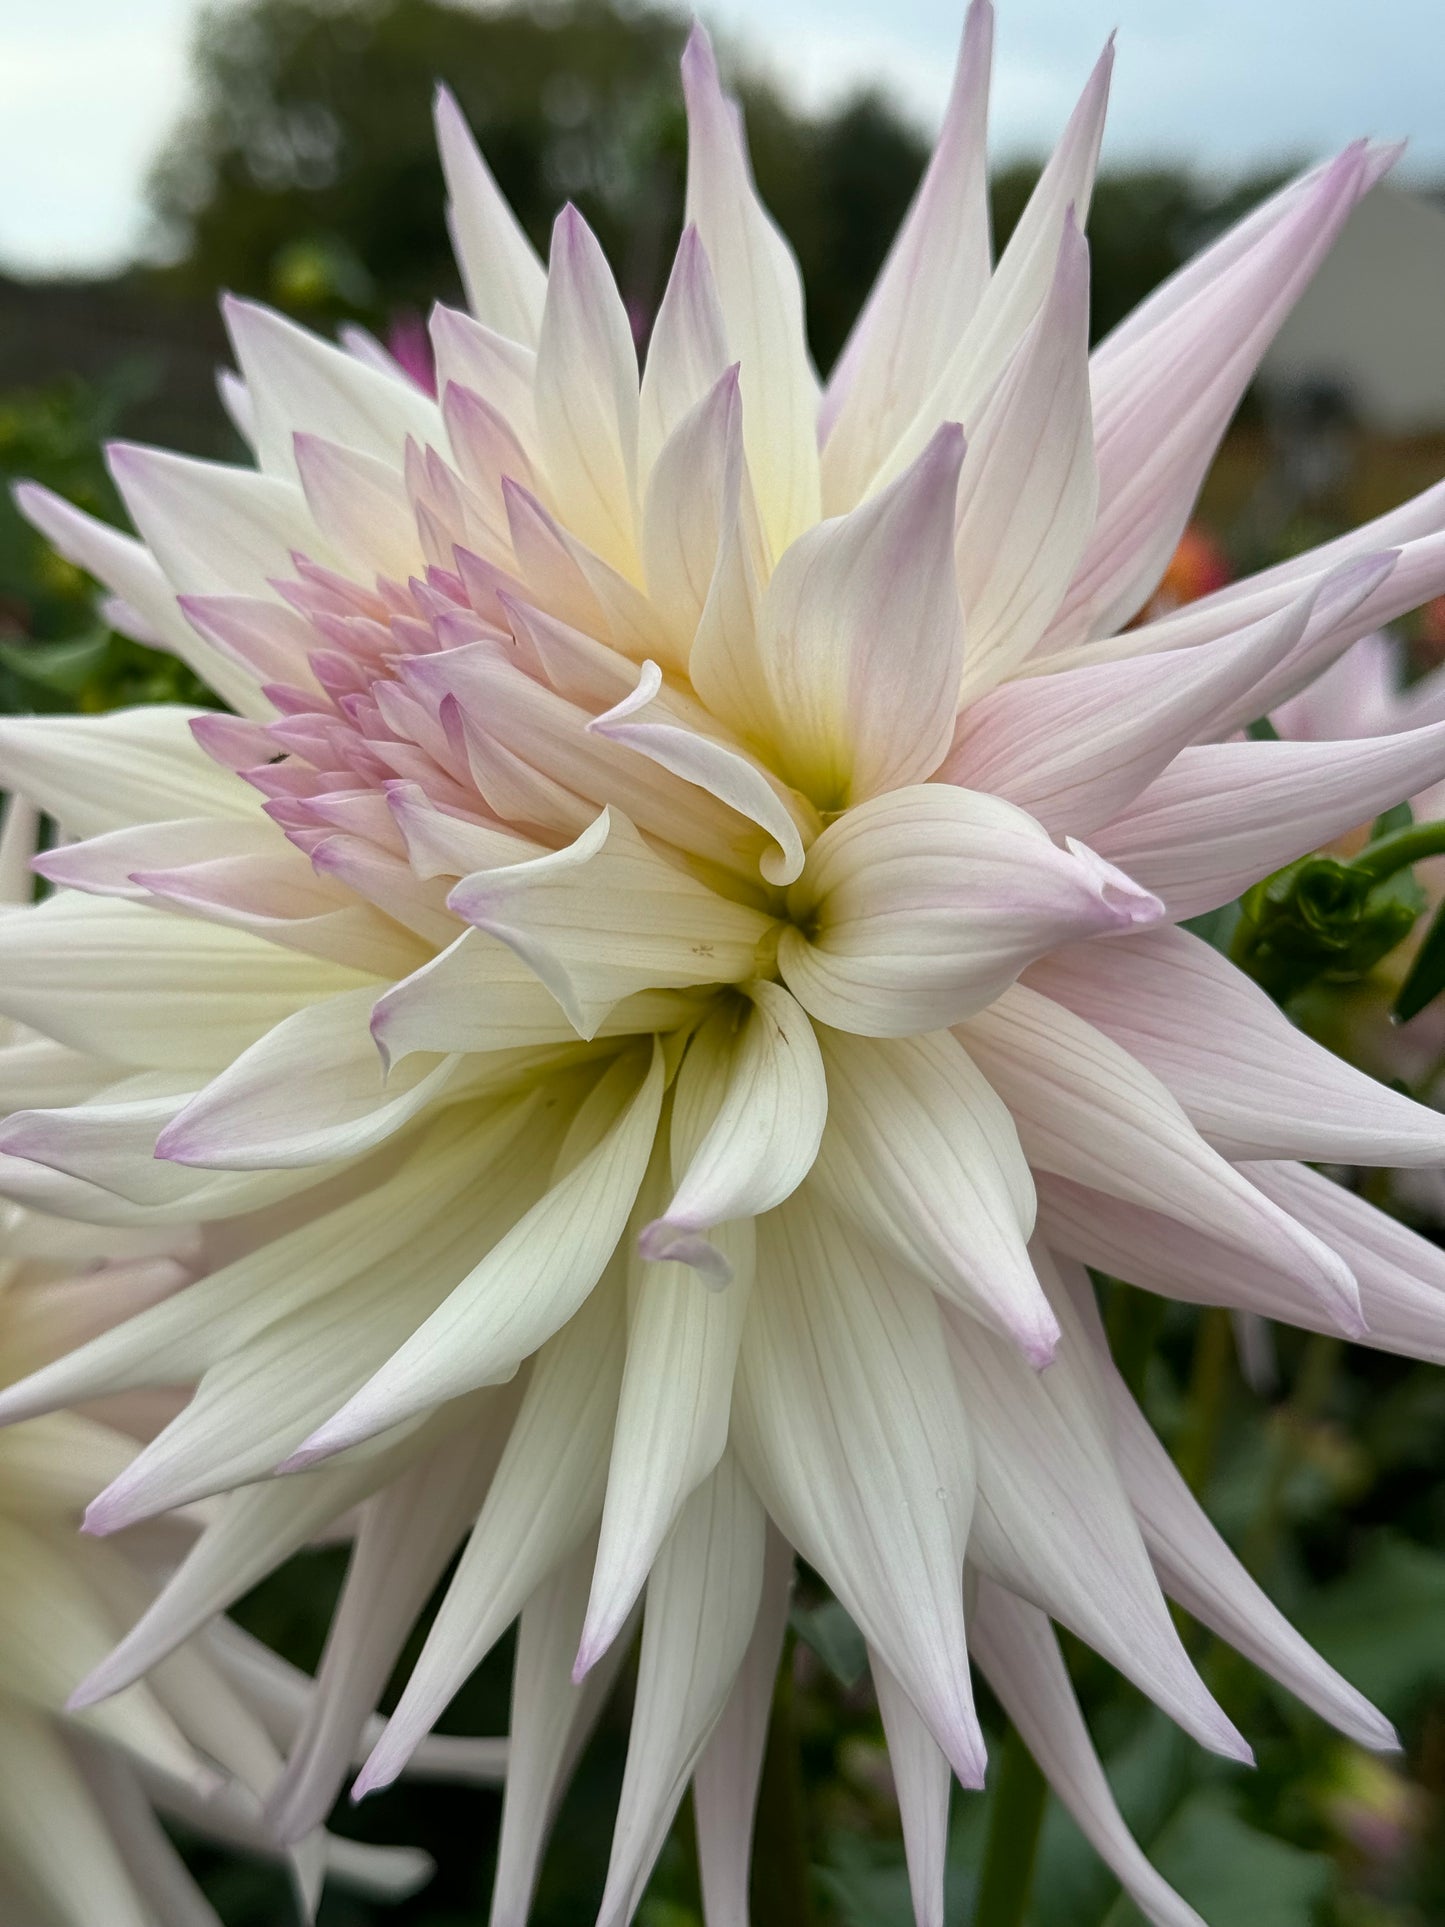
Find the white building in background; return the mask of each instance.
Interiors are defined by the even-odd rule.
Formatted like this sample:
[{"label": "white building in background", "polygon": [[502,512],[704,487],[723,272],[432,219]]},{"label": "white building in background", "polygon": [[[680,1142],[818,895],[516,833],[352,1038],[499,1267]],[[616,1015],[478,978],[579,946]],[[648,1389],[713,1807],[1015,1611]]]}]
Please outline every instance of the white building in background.
[{"label": "white building in background", "polygon": [[1283,400],[1307,390],[1334,389],[1346,397],[1362,427],[1395,437],[1445,430],[1445,206],[1439,198],[1401,190],[1386,183],[1369,194],[1354,212],[1325,263],[1281,329],[1260,370],[1263,388]]}]

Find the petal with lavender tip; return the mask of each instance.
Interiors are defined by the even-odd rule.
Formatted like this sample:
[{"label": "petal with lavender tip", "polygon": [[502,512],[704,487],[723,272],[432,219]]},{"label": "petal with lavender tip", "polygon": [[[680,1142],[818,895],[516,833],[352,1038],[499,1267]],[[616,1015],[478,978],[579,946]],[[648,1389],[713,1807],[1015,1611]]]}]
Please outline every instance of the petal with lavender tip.
[{"label": "petal with lavender tip", "polygon": [[[589,1604],[573,1670],[580,1679],[615,1640],[642,1591],[659,1550],[689,1496],[716,1467],[726,1443],[736,1361],[755,1270],[755,1236],[751,1219],[713,1228],[712,1245],[732,1274],[726,1291],[701,1289],[698,1277],[673,1264],[649,1262],[634,1246],[627,1254],[628,1308],[627,1355],[609,1464],[607,1488]],[[670,1148],[660,1135],[638,1204],[639,1215],[650,1215],[666,1200]],[[686,1104],[674,1124],[688,1131],[677,1146],[683,1160],[706,1128],[707,1118]]]},{"label": "petal with lavender tip", "polygon": [[312,434],[297,434],[294,452],[304,496],[318,527],[363,582],[370,583],[379,573],[404,581],[421,570],[422,557],[412,505],[395,465]]},{"label": "petal with lavender tip", "polygon": [[681,65],[688,117],[687,222],[695,228],[712,267],[727,335],[727,353],[742,364],[745,445],[763,520],[777,555],[818,518],[820,495],[817,444],[818,385],[806,344],[801,281],[792,251],[757,199],[737,117],[721,90],[711,44],[701,25],[694,25]]},{"label": "petal with lavender tip", "polygon": [[952,734],[963,659],[963,624],[953,558],[954,504],[965,443],[957,425],[944,425],[897,482],[851,514],[811,529],[783,556],[765,592],[759,613],[758,653],[774,713],[772,732],[782,772],[823,809],[836,809],[929,776],[942,760]]},{"label": "petal with lavender tip", "polygon": [[758,865],[765,880],[780,887],[792,883],[802,871],[805,853],[802,836],[805,831],[811,841],[817,830],[817,815],[796,792],[789,791],[743,751],[666,718],[665,707],[656,719],[632,720],[652,704],[661,689],[661,676],[655,664],[644,663],[633,692],[587,725],[589,732],[634,749],[665,769],[704,790],[766,832],[775,848],[762,854]]},{"label": "petal with lavender tip", "polygon": [[244,715],[269,715],[271,706],[261,697],[254,677],[239,670],[198,635],[177,609],[174,589],[145,545],[87,514],[36,483],[21,482],[13,492],[20,513],[67,559],[96,577],[140,615],[159,646],[188,665],[200,679]]},{"label": "petal with lavender tip", "polygon": [[379,1433],[465,1390],[507,1380],[542,1343],[573,1319],[598,1282],[620,1238],[644,1174],[664,1089],[662,1053],[654,1042],[650,1064],[639,1078],[636,1053],[619,1060],[593,1094],[609,1119],[600,1140],[530,1208],[330,1419],[314,1431],[286,1462],[287,1469],[299,1469]]},{"label": "petal with lavender tip", "polygon": [[659,1555],[649,1581],[627,1759],[598,1927],[627,1927],[701,1751],[721,1715],[748,1649],[762,1597],[767,1522],[762,1506],[730,1453],[686,1503]]},{"label": "petal with lavender tip", "polygon": [[1096,849],[1166,901],[1172,921],[1188,919],[1232,900],[1243,888],[1445,776],[1445,722],[1389,736],[1323,744],[1277,741],[1194,745],[1182,751],[1169,768],[1093,838]]},{"label": "petal with lavender tip", "polygon": [[638,471],[644,481],[650,477],[659,453],[686,415],[693,410],[725,372],[728,365],[726,329],[708,256],[694,226],[689,225],[682,235],[648,344],[641,382]]},{"label": "petal with lavender tip", "polygon": [[850,810],[826,829],[809,851],[803,874],[788,894],[792,922],[780,936],[779,961],[784,981],[811,1014],[837,1028],[872,1036],[896,1036],[944,1028],[989,1004],[1037,957],[1060,943],[1091,935],[1117,935],[1158,921],[1163,911],[1156,898],[1080,844],[1061,851],[1033,818],[1000,798],[935,783],[896,791]]},{"label": "petal with lavender tip", "polygon": [[1255,213],[1253,244],[1241,250],[1225,237],[1223,270],[1205,282],[1202,261],[1190,265],[1192,295],[1178,300],[1167,286],[1156,295],[1160,318],[1152,320],[1147,302],[1129,319],[1130,340],[1104,344],[1095,357],[1093,379],[1101,511],[1074,581],[1055,621],[1052,641],[1083,639],[1122,627],[1151,594],[1177,544],[1209,463],[1263,352],[1328,251],[1374,174],[1362,142],[1310,179],[1282,191],[1273,208]]},{"label": "petal with lavender tip", "polygon": [[975,1647],[981,1668],[1055,1792],[1152,1927],[1206,1927],[1200,1916],[1169,1887],[1145,1858],[1120,1815],[1091,1742],[1051,1626],[1038,1609],[980,1577],[975,1615]]},{"label": "petal with lavender tip", "polygon": [[738,492],[741,455],[741,416],[737,365],[733,366],[678,424],[660,450],[648,477],[642,517],[641,552],[648,592],[661,614],[674,648],[667,666],[684,671],[711,587],[724,527]]},{"label": "petal with lavender tip", "polygon": [[727,1702],[693,1772],[693,1796],[699,1870],[705,1927],[748,1927],[748,1894],[753,1826],[771,1710],[792,1592],[794,1557],[791,1545],[769,1520],[767,1528],[761,1601],[748,1647]]},{"label": "petal with lavender tip", "polygon": [[513,1673],[509,1763],[503,1786],[503,1808],[488,1927],[526,1927],[546,1838],[572,1770],[627,1657],[630,1639],[624,1635],[579,1685],[571,1679],[571,1665],[581,1632],[591,1576],[593,1543],[585,1539],[532,1594],[521,1611]]},{"label": "petal with lavender tip", "polygon": [[1167,1088],[1102,1032],[1038,993],[1017,985],[959,1029],[965,1047],[1009,1107],[1031,1167],[1099,1190],[1214,1237],[1293,1276],[1324,1302],[1359,1308],[1349,1268],[1330,1248],[1277,1208],[1200,1138]]},{"label": "petal with lavender tip", "polygon": [[445,415],[447,391],[453,387],[470,392],[495,411],[524,450],[536,452],[538,441],[535,401],[536,350],[505,337],[462,312],[437,303],[430,312],[429,331],[436,363],[438,388]]},{"label": "petal with lavender tip", "polygon": [[296,1012],[241,1055],[186,1106],[159,1134],[156,1157],[214,1169],[267,1170],[325,1163],[369,1151],[400,1130],[458,1080],[462,1058],[413,1056],[388,1079],[384,1078],[368,1022],[376,997],[370,987],[319,1002]]},{"label": "petal with lavender tip", "polygon": [[831,1206],[931,1284],[936,1291],[1019,1346],[1036,1367],[1050,1362],[1059,1328],[1027,1256],[1035,1209],[1033,1183],[1008,1111],[951,1034],[940,1032],[903,1039],[862,1039],[824,1028],[819,1039],[828,1078],[828,1121],[810,1181]]},{"label": "petal with lavender tip", "polygon": [[963,703],[995,685],[1027,656],[1053,615],[1094,522],[1097,487],[1087,373],[1090,281],[1087,246],[1072,216],[1064,222],[1053,279],[1032,325],[973,429],[960,477],[955,548],[958,584],[967,630],[961,696]]},{"label": "petal with lavender tip", "polygon": [[472,311],[482,323],[527,346],[536,346],[547,288],[547,272],[498,187],[477,146],[456,99],[445,86],[438,86],[433,100],[436,136],[448,194],[447,219],[457,263]]},{"label": "petal with lavender tip", "polygon": [[636,353],[623,302],[597,240],[577,210],[569,205],[556,219],[537,357],[535,396],[542,459],[559,517],[606,562],[630,575],[636,567],[635,523],[638,374]]},{"label": "petal with lavender tip", "polygon": [[637,1242],[645,1259],[690,1264],[717,1285],[731,1276],[728,1258],[703,1235],[715,1227],[773,1209],[797,1189],[813,1164],[823,1132],[828,1099],[826,1075],[816,1036],[805,1013],[783,987],[761,980],[747,986],[748,1011],[723,1009],[708,1018],[691,1042],[676,1082],[672,1148],[675,1191],[665,1213],[645,1226]]},{"label": "petal with lavender tip", "polygon": [[1292,1025],[1269,997],[1213,948],[1185,930],[1165,925],[1114,946],[1106,957],[1088,946],[1070,946],[1030,967],[1026,983],[1102,1030],[1167,1085],[1203,1138],[1228,1159],[1292,1159],[1400,1167],[1445,1163],[1445,1118],[1360,1071]]},{"label": "petal with lavender tip", "polygon": [[862,1240],[843,1231],[804,1190],[759,1223],[759,1281],[744,1335],[731,1435],[741,1463],[774,1520],[825,1581],[893,1671],[965,1786],[982,1783],[983,1749],[968,1678],[960,1574],[973,1500],[973,1456],[964,1408],[946,1359],[938,1313],[926,1287],[883,1267]]},{"label": "petal with lavender tip", "polygon": [[756,971],[758,951],[773,923],[767,916],[721,896],[656,853],[620,811],[608,808],[568,849],[462,879],[446,900],[456,914],[507,944],[530,966],[556,998],[581,1037],[591,1038],[604,1017],[623,999],[640,991],[743,980]]},{"label": "petal with lavender tip", "polygon": [[[1047,1372],[1034,1372],[1009,1347],[944,1310],[944,1331],[975,1441],[978,1493],[969,1545],[970,1563],[1005,1586],[1030,1598],[1102,1654],[1202,1745],[1230,1759],[1250,1761],[1250,1749],[1212,1697],[1187,1656],[1156,1579],[1114,1459],[1110,1419],[1078,1321],[1056,1290],[1054,1303],[1069,1340]],[[1048,1253],[1036,1252],[1041,1275],[1049,1274]]]},{"label": "petal with lavender tip", "polygon": [[533,1366],[518,1416],[475,1526],[399,1702],[353,1791],[356,1798],[391,1783],[461,1685],[542,1583],[588,1538],[600,1512],[623,1356],[623,1295],[620,1277],[608,1275],[581,1309],[542,1349]]},{"label": "petal with lavender tip", "polygon": [[955,343],[975,312],[990,276],[990,216],[987,193],[986,127],[994,19],[991,0],[974,0],[968,10],[953,83],[943,122],[923,179],[881,271],[829,379],[820,418],[825,509],[832,515],[856,505],[867,483],[943,369]]},{"label": "petal with lavender tip", "polygon": [[178,593],[260,595],[272,578],[289,572],[291,553],[300,549],[322,564],[332,559],[297,483],[247,468],[200,461],[129,443],[109,444],[107,462],[119,493],[144,540]]},{"label": "petal with lavender tip", "polygon": [[1080,232],[1085,228],[1096,168],[1113,65],[1112,37],[1094,68],[1068,124],[1014,230],[968,326],[960,334],[937,380],[870,480],[869,492],[884,486],[914,460],[939,420],[961,420],[970,430],[1043,303],[1055,275],[1061,237],[1071,214]]},{"label": "petal with lavender tip", "polygon": [[318,1671],[311,1711],[267,1800],[267,1819],[280,1839],[295,1842],[325,1822],[344,1778],[357,1741],[396,1664],[414,1622],[476,1517],[504,1446],[515,1403],[504,1396],[501,1410],[474,1412],[471,1423],[412,1464],[366,1502]]},{"label": "petal with lavender tip", "polygon": [[1114,1418],[1114,1446],[1120,1474],[1164,1588],[1189,1612],[1357,1743],[1375,1750],[1394,1750],[1399,1744],[1391,1724],[1312,1649],[1251,1578],[1204,1513],[1112,1364],[1088,1277],[1076,1266],[1069,1268],[1068,1289],[1097,1352]]},{"label": "petal with lavender tip", "polygon": [[245,856],[276,856],[275,829],[259,816],[252,822],[238,817],[198,817],[135,826],[60,845],[37,856],[29,867],[55,885],[92,894],[139,898],[147,894],[145,886],[135,880],[136,872]]},{"label": "petal with lavender tip", "polygon": [[222,303],[224,319],[256,409],[258,461],[265,472],[292,481],[296,476],[294,436],[304,432],[397,464],[409,433],[423,445],[445,445],[440,414],[435,404],[418,389],[370,367],[270,309],[229,296]]}]

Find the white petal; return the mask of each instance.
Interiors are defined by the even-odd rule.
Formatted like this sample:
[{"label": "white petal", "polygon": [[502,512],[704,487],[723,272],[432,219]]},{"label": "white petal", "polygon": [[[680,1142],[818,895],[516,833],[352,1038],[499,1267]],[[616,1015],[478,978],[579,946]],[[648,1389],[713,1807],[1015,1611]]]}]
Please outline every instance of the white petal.
[{"label": "white petal", "polygon": [[1035,1214],[1033,1183],[1009,1112],[954,1038],[944,1031],[905,1039],[861,1039],[824,1029],[819,1038],[828,1077],[828,1120],[811,1182],[835,1208],[954,1303],[1018,1344],[1038,1367],[1052,1358],[1059,1329],[1026,1253]]},{"label": "white petal", "polygon": [[694,409],[724,373],[728,365],[726,326],[707,254],[694,226],[689,225],[682,235],[649,341],[642,377],[638,467],[641,478],[650,477],[659,452],[688,413]]},{"label": "white petal", "polygon": [[1445,1163],[1445,1118],[1349,1065],[1292,1025],[1264,992],[1209,945],[1182,929],[1166,925],[1113,946],[1107,958],[1088,946],[1071,946],[1031,967],[1027,983],[1104,1031],[1167,1085],[1201,1135],[1230,1160],[1283,1158],[1400,1166]]},{"label": "white petal", "polygon": [[360,1390],[287,1463],[298,1468],[341,1450],[472,1387],[505,1380],[580,1308],[595,1286],[622,1233],[647,1164],[662,1098],[662,1051],[654,1043],[649,1064],[636,1053],[619,1060],[592,1095],[593,1111],[578,1118],[598,1135],[580,1158],[492,1249]]},{"label": "white petal", "polygon": [[962,675],[964,701],[990,688],[1022,661],[1046,629],[1094,524],[1097,488],[1088,381],[1089,268],[1087,247],[1072,216],[1064,222],[1053,279],[1037,316],[972,433],[960,478],[956,540],[957,578],[968,633]]},{"label": "white petal", "polygon": [[1079,843],[1061,851],[1036,821],[1002,799],[940,783],[898,790],[850,810],[830,824],[808,853],[803,875],[788,893],[792,923],[783,929],[778,952],[783,979],[809,1012],[827,1024],[868,1036],[895,1036],[943,1028],[992,1002],[1037,957],[1060,943],[1087,936],[1116,934],[1159,920],[1158,901]]},{"label": "white petal", "polygon": [[950,97],[927,170],[881,271],[829,379],[821,414],[825,502],[831,515],[855,506],[872,476],[939,377],[959,337],[976,310],[991,273],[990,217],[987,188],[986,126],[994,18],[990,0],[973,0],[968,11]]},{"label": "white petal", "polygon": [[984,1756],[968,1676],[961,1590],[962,1555],[972,1508],[973,1453],[962,1403],[947,1363],[932,1294],[904,1274],[884,1270],[862,1239],[840,1227],[804,1190],[759,1223],[759,1272],[767,1287],[755,1292],[742,1348],[732,1436],[740,1459],[773,1518],[824,1579],[897,1677],[965,1785],[981,1784]]},{"label": "white petal", "polygon": [[447,217],[458,265],[470,306],[479,321],[528,346],[536,346],[547,285],[546,271],[500,191],[474,140],[454,96],[445,86],[438,86],[434,102],[436,133],[448,194]]},{"label": "white petal", "polygon": [[980,1578],[975,1618],[977,1651],[981,1667],[1057,1795],[1153,1927],[1205,1927],[1199,1915],[1168,1886],[1148,1862],[1122,1820],[1085,1727],[1053,1630],[1042,1612]]},{"label": "white petal", "polygon": [[258,799],[250,787],[217,766],[194,739],[190,725],[199,712],[178,707],[157,706],[108,712],[101,716],[52,716],[0,719],[0,781],[57,819],[70,837],[85,838],[132,826],[200,815],[256,822]]},{"label": "white petal", "polygon": [[823,1130],[827,1103],[826,1077],[813,1028],[796,1002],[780,986],[759,980],[746,988],[751,1006],[739,1026],[736,1012],[725,1009],[713,1015],[692,1040],[679,1075],[674,1107],[673,1162],[676,1189],[665,1213],[643,1229],[639,1243],[645,1257],[694,1265],[720,1283],[729,1276],[727,1259],[701,1235],[714,1227],[772,1209],[796,1189],[812,1165]]},{"label": "white petal", "polygon": [[637,472],[638,373],[636,353],[622,300],[597,240],[575,208],[568,206],[556,219],[537,357],[535,399],[542,457],[559,517],[577,536],[611,565],[630,575],[636,567],[635,512]]},{"label": "white petal", "polygon": [[684,1506],[649,1580],[628,1755],[598,1927],[627,1927],[698,1758],[723,1710],[748,1648],[762,1595],[766,1523],[763,1508],[730,1454]]},{"label": "white petal", "polygon": [[694,1769],[693,1794],[699,1868],[706,1927],[748,1927],[748,1898],[753,1824],[774,1693],[792,1589],[794,1558],[791,1546],[770,1522],[767,1533],[761,1603],[746,1653],[726,1705]]},{"label": "white petal", "polygon": [[949,1801],[952,1775],[949,1764],[897,1680],[878,1656],[870,1652],[870,1668],[887,1746],[903,1830],[911,1900],[917,1927],[943,1927]]},{"label": "white petal", "polygon": [[763,521],[777,555],[819,518],[820,493],[816,433],[818,386],[806,345],[801,282],[793,253],[756,198],[736,113],[721,91],[711,45],[699,24],[693,28],[682,63],[689,133],[686,219],[696,229],[714,271],[730,357],[741,362],[745,445]]},{"label": "white petal", "polygon": [[601,1509],[607,1454],[622,1370],[623,1308],[620,1278],[607,1277],[576,1316],[544,1347],[533,1369],[505,1451],[476,1524],[401,1699],[354,1790],[356,1796],[392,1782],[459,1687],[535,1592],[592,1531]]}]

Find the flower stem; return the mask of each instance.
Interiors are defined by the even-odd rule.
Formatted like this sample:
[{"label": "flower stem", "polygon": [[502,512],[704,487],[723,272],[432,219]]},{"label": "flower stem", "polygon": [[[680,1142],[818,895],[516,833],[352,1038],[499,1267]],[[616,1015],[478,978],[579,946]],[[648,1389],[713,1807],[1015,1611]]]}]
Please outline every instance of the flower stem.
[{"label": "flower stem", "polygon": [[1212,1471],[1227,1387],[1229,1362],[1233,1339],[1228,1311],[1212,1306],[1202,1313],[1196,1336],[1187,1404],[1176,1456],[1179,1469],[1196,1498],[1202,1495]]},{"label": "flower stem", "polygon": [[1032,1885],[1039,1836],[1047,1800],[1047,1782],[1015,1729],[1010,1728],[1004,1743],[984,1858],[974,1927],[1022,1927]]},{"label": "flower stem", "polygon": [[802,1772],[795,1715],[791,1653],[786,1652],[775,1687],[759,1793],[750,1887],[751,1917],[755,1927],[812,1927],[813,1918]]}]

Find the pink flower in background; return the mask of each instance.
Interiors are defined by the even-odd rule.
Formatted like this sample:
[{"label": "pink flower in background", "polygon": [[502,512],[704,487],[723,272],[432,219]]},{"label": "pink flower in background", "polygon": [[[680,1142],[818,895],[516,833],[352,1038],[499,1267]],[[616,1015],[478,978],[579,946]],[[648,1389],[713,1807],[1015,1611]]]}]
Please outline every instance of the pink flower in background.
[{"label": "pink flower in background", "polygon": [[415,1617],[465,1541],[426,1644],[358,1785],[390,1781],[483,1655],[520,1620],[494,1927],[523,1922],[558,1795],[640,1623],[637,1701],[601,1920],[626,1922],[690,1782],[709,1924],[744,1920],[753,1805],[795,1551],[823,1576],[864,1634],[894,1763],[919,1921],[940,1920],[949,1781],[983,1778],[972,1657],[1082,1827],[1152,1921],[1194,1922],[1123,1829],[1072,1694],[1051,1621],[1087,1640],[1207,1747],[1249,1757],[1178,1640],[1166,1593],[1366,1747],[1393,1745],[1389,1724],[1298,1638],[1215,1535],[1110,1363],[1085,1265],[1186,1300],[1242,1307],[1428,1359],[1445,1356],[1445,1257],[1308,1167],[1315,1162],[1439,1164],[1445,1123],[1319,1049],[1182,922],[1445,773],[1445,722],[1337,742],[1236,742],[1372,630],[1445,586],[1445,493],[1427,495],[1342,541],[1134,627],[1171,559],[1212,453],[1272,332],[1392,153],[1361,143],[1294,182],[1181,272],[1089,357],[1086,220],[1112,60],[1105,52],[1006,250],[991,261],[983,141],[993,14],[975,0],[938,152],[827,388],[809,363],[796,264],[754,195],[738,120],[698,30],[683,61],[690,130],[687,224],[640,378],[627,311],[587,224],[564,209],[543,267],[443,93],[438,125],[468,312],[434,311],[437,402],[369,350],[343,352],[250,303],[226,306],[240,371],[226,391],[257,466],[229,469],[124,445],[111,458],[138,542],[31,488],[26,512],[231,703],[235,715],[160,709],[0,723],[0,775],[74,837],[39,860],[57,893],[0,924],[0,1008],[78,1059],[66,1099],[19,1099],[0,1136],[5,1191],[31,1208],[134,1230],[203,1223],[206,1276],[28,1377],[0,1399],[11,1420],[122,1388],[199,1381],[195,1396],[89,1508],[97,1535],[215,1499],[197,1547],[80,1695],[90,1704],[138,1679],[309,1537],[360,1506],[357,1545],[309,1716],[266,1808],[283,1838],[305,1838],[325,1814]]}]

